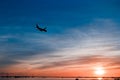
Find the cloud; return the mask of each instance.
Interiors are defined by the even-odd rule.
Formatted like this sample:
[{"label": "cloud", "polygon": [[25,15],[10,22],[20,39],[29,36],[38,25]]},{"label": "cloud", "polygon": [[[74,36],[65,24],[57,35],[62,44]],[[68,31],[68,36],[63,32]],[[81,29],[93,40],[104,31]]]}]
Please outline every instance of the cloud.
[{"label": "cloud", "polygon": [[[84,29],[80,30],[78,29],[72,29],[68,31],[68,33],[61,37],[54,38],[52,37],[53,40],[55,43],[56,41],[55,45],[51,43],[49,39],[47,39],[49,40],[44,42],[46,42],[54,47],[59,48],[55,53],[51,53],[53,54],[57,54],[62,55],[65,57],[56,58],[56,60],[54,61],[48,62],[46,60],[46,64],[44,64],[38,68],[44,69],[48,68],[61,67],[65,66],[81,64],[82,65],[98,63],[100,63],[104,65],[108,65],[112,67],[115,67],[110,65],[113,64],[117,62],[119,63],[118,60],[120,60],[116,57],[119,56],[119,48],[117,49],[119,41],[119,31],[117,30],[119,26],[112,21],[111,20],[107,20],[99,19],[101,20],[97,20],[93,23],[88,26],[85,26]],[[90,56],[92,55],[99,55],[97,56]],[[118,64],[114,64],[117,65],[119,68],[119,65]],[[73,32],[73,34],[69,34],[72,32]],[[36,63],[39,67],[38,63],[40,62]],[[85,30],[84,33],[82,30]],[[58,39],[55,41],[54,40],[54,39]],[[111,57],[114,56],[114,58]],[[79,58],[79,59],[77,58],[78,56]],[[51,37],[46,37],[49,38]],[[62,37],[62,42],[61,40]],[[50,60],[52,59],[51,57]],[[57,42],[57,46],[56,44]],[[49,61],[49,58],[48,59]]]},{"label": "cloud", "polygon": [[[45,69],[50,68],[66,66],[70,67],[72,65],[85,66],[90,64],[103,63],[107,65],[111,66],[111,64],[115,64],[118,68],[120,66],[116,64],[120,63],[119,62],[117,56],[119,56],[119,38],[120,40],[119,33],[119,24],[116,23],[111,20],[107,19],[108,20],[102,19],[98,19],[96,20],[92,20],[94,21],[89,24],[87,24],[82,27],[74,28],[70,28],[66,31],[62,33],[56,34],[46,34],[34,32],[32,33],[27,33],[23,35],[21,34],[14,36],[10,37],[6,35],[1,36],[1,39],[4,39],[0,41],[2,46],[0,47],[1,52],[1,54],[5,57],[0,59],[1,63],[0,62],[1,66],[8,67],[11,65],[25,64],[30,64],[28,67],[31,65],[36,66],[35,68]],[[114,58],[111,57],[114,56]],[[9,61],[8,62],[8,63],[5,62]]]},{"label": "cloud", "polygon": [[[58,68],[73,68],[74,69],[75,68],[80,69],[89,68],[93,69],[91,68],[98,66],[102,66],[107,70],[115,69],[119,69],[120,67],[119,63],[120,64],[119,58],[120,56],[116,57],[117,56],[112,57],[108,57],[97,55],[91,55],[89,56],[85,56],[79,57],[75,59],[66,60],[62,61],[58,61],[45,64],[41,66],[36,67],[36,68],[41,70],[44,69],[48,69],[53,68],[51,69]],[[38,62],[37,64],[39,64]]]}]

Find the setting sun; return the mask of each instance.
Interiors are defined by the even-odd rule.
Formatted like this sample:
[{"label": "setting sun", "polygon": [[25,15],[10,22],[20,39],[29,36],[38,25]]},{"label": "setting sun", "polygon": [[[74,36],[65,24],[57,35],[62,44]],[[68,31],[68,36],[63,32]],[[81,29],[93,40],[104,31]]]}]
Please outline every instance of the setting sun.
[{"label": "setting sun", "polygon": [[101,76],[104,74],[105,74],[105,69],[104,71],[103,67],[97,67],[95,70],[95,74]]}]

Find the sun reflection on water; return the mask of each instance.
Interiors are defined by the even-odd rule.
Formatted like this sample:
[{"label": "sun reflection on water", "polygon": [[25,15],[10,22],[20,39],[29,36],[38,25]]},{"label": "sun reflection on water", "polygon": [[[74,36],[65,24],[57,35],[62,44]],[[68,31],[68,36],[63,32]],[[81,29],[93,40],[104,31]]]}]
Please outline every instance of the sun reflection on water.
[{"label": "sun reflection on water", "polygon": [[97,80],[103,80],[103,78],[97,78]]}]

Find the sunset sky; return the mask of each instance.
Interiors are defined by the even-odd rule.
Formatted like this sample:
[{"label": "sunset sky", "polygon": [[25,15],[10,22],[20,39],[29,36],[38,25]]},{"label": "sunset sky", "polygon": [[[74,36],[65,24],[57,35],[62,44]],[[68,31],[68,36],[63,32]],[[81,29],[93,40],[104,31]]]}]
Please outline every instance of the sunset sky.
[{"label": "sunset sky", "polygon": [[[120,76],[120,0],[0,0],[0,73],[9,73],[30,75],[51,76]],[[42,28],[47,27],[48,32],[39,32],[34,25],[39,24]],[[100,75],[98,69],[104,70],[104,74]]]}]

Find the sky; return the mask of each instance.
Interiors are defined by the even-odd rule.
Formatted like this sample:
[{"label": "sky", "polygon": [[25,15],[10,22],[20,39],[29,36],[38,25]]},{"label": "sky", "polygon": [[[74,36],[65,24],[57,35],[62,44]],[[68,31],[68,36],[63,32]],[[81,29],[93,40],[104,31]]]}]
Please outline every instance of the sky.
[{"label": "sky", "polygon": [[[120,35],[119,37],[120,31],[120,0],[0,0],[0,74],[7,73],[12,73],[22,75],[29,75],[52,76],[101,76],[96,74],[95,75],[96,68],[102,68],[105,72],[104,76],[120,76]],[[47,27],[47,32],[41,32],[34,27],[37,23],[41,28]]]}]

